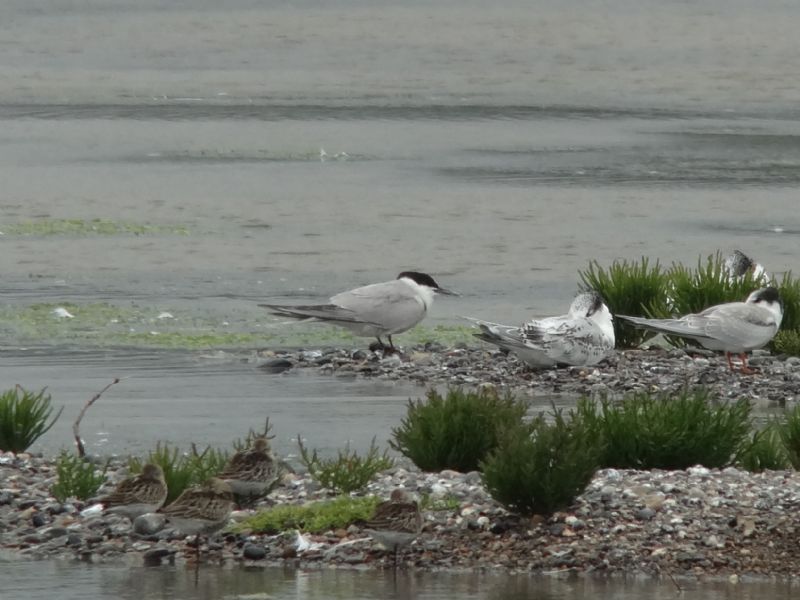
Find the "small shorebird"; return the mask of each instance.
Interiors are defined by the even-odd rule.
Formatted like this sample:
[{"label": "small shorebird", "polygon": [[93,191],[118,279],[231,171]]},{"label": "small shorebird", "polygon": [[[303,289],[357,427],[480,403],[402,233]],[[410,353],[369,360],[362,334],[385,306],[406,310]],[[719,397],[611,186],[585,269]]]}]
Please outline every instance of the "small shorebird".
[{"label": "small shorebird", "polygon": [[355,335],[365,337],[376,337],[381,347],[386,348],[380,336],[387,336],[390,350],[395,351],[391,336],[411,329],[423,319],[432,305],[435,294],[459,295],[439,286],[429,274],[405,270],[394,280],[365,286],[340,293],[330,298],[330,303],[321,305],[284,305],[262,304],[258,305],[269,309],[275,315],[297,319],[313,319],[333,324],[349,330]]},{"label": "small shorebird", "polygon": [[515,353],[530,368],[545,368],[562,365],[573,366],[594,365],[610,354],[615,347],[615,337],[611,313],[598,292],[588,291],[577,295],[571,304],[568,314],[529,321],[520,327],[496,324],[470,318],[482,330],[475,337]]},{"label": "small shorebird", "polygon": [[397,557],[400,549],[411,543],[420,533],[422,526],[422,517],[417,502],[413,500],[405,489],[399,488],[392,491],[389,501],[384,501],[377,506],[373,515],[364,525],[364,530],[374,539],[394,554],[394,563],[397,564]]},{"label": "small shorebird", "polygon": [[107,513],[124,515],[132,521],[140,515],[157,511],[163,504],[166,499],[168,491],[163,472],[160,466],[150,463],[143,465],[142,471],[139,475],[125,479],[118,484],[113,492],[99,499]]},{"label": "small shorebird", "polygon": [[237,452],[233,455],[224,469],[217,477],[227,483],[235,495],[244,499],[254,499],[266,495],[277,481],[280,474],[276,461],[271,451],[268,439],[264,436],[255,437],[251,448]]},{"label": "small shorebird", "polygon": [[753,373],[747,366],[746,352],[765,346],[779,330],[783,314],[782,302],[777,289],[773,287],[767,287],[752,292],[745,302],[726,303],[709,307],[701,312],[671,319],[651,319],[619,315],[617,317],[630,322],[638,327],[669,335],[675,335],[695,340],[707,349],[725,352],[730,370],[734,370],[731,360],[731,354],[737,354],[742,360],[741,373]]},{"label": "small shorebird", "polygon": [[202,484],[188,488],[174,501],[160,511],[166,516],[169,523],[183,535],[209,535],[223,528],[227,523],[234,504],[231,488],[227,483],[217,478],[210,478]]}]

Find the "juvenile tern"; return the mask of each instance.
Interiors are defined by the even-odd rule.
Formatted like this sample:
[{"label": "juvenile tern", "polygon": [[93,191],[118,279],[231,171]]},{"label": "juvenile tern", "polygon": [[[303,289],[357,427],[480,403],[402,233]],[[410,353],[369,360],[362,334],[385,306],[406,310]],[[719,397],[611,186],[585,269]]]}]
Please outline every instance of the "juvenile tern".
[{"label": "juvenile tern", "polygon": [[636,326],[669,335],[675,335],[695,340],[707,349],[725,352],[730,369],[734,370],[730,355],[737,354],[742,360],[741,373],[753,373],[747,366],[746,352],[765,346],[779,330],[783,314],[783,307],[777,288],[767,287],[752,292],[744,302],[733,302],[712,306],[699,313],[671,319],[654,319],[617,315],[618,318],[631,322]]},{"label": "juvenile tern", "polygon": [[532,368],[544,368],[561,365],[578,366],[597,364],[614,349],[615,337],[611,313],[598,292],[588,291],[577,295],[570,306],[568,314],[529,321],[519,327],[498,324],[472,319],[482,330],[474,335],[478,338],[513,352],[525,363]]},{"label": "juvenile tern", "polygon": [[744,276],[746,273],[751,272],[754,281],[759,282],[768,283],[771,278],[770,274],[766,272],[765,268],[760,264],[756,262],[741,251],[737,249],[730,255],[725,258],[724,264],[724,268],[728,275],[730,280],[735,280]]},{"label": "juvenile tern", "polygon": [[376,337],[381,347],[386,347],[380,337],[387,336],[390,350],[395,351],[391,336],[409,330],[426,316],[436,294],[459,295],[439,286],[431,276],[422,272],[404,271],[399,274],[395,280],[368,285],[340,293],[330,298],[330,304],[314,305],[284,305],[262,304],[258,305],[268,309],[275,315],[298,319],[313,319],[337,325],[351,331],[355,336]]}]

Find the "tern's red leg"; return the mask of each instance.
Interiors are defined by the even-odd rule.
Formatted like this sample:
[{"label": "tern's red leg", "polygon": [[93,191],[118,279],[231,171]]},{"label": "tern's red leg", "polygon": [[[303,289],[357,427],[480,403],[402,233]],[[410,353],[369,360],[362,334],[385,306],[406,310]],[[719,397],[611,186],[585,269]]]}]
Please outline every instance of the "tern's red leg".
[{"label": "tern's red leg", "polygon": [[742,353],[738,355],[742,361],[741,373],[746,374],[753,374],[757,372],[747,366],[747,360],[746,353]]},{"label": "tern's red leg", "polygon": [[727,359],[728,364],[731,371],[734,371],[734,368],[731,359],[731,353],[726,352],[725,354]]}]

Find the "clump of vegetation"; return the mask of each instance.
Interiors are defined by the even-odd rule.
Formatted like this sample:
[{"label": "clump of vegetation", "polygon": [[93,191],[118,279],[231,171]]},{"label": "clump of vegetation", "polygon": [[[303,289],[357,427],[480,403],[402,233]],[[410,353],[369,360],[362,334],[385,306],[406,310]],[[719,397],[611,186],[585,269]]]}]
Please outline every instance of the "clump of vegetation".
[{"label": "clump of vegetation", "polygon": [[484,482],[492,497],[511,511],[524,516],[536,514],[549,514],[570,505],[579,494],[585,489],[599,465],[599,451],[596,445],[597,437],[590,434],[582,423],[574,419],[566,420],[560,411],[554,411],[554,423],[549,423],[539,415],[530,425],[520,424],[505,433],[499,445],[482,464]]},{"label": "clump of vegetation", "polygon": [[624,397],[618,404],[606,398],[599,401],[585,398],[578,402],[576,417],[584,423],[587,430],[602,440],[601,467],[645,469],[684,469],[699,463],[709,468],[719,468],[731,465],[744,446],[751,430],[750,403],[745,399],[730,403],[712,403],[708,389],[699,388],[694,390],[685,389],[676,395],[664,394],[633,393]]},{"label": "clump of vegetation", "polygon": [[778,424],[774,421],[762,429],[753,432],[752,437],[740,453],[737,462],[740,467],[752,472],[761,472],[767,470],[784,470],[791,466],[785,447],[781,438]]},{"label": "clump of vegetation", "polygon": [[[666,273],[657,261],[652,266],[647,258],[643,257],[640,262],[616,261],[606,270],[596,261],[592,261],[586,271],[579,271],[582,291],[593,290],[600,293],[612,313],[633,316],[649,316],[662,314],[668,310],[666,302],[669,292]],[[652,332],[636,328],[621,319],[614,319],[614,328],[617,347],[626,348],[636,347],[654,335]]]},{"label": "clump of vegetation", "polygon": [[201,453],[193,443],[190,453],[181,453],[177,447],[170,448],[168,444],[159,442],[155,450],[151,451],[145,459],[134,457],[130,458],[128,462],[129,471],[133,474],[141,473],[144,464],[151,463],[161,466],[168,488],[168,495],[164,505],[169,504],[183,492],[187,487],[201,482],[220,473],[229,459],[227,452],[206,447]]},{"label": "clump of vegetation", "polygon": [[345,528],[358,521],[368,520],[373,515],[375,508],[381,500],[378,496],[358,497],[341,496],[332,500],[316,502],[304,505],[280,505],[260,511],[236,526],[236,530],[268,533],[273,535],[286,530],[297,529],[312,533],[320,533],[331,530]]},{"label": "clump of vegetation", "polygon": [[348,443],[345,449],[337,452],[336,458],[325,459],[319,457],[316,449],[308,450],[298,434],[297,441],[300,452],[300,460],[308,470],[311,476],[323,486],[338,493],[346,493],[362,490],[376,474],[390,468],[394,465],[394,461],[388,454],[388,449],[381,453],[375,442],[374,436],[365,457],[360,457],[356,451],[351,451]]},{"label": "clump of vegetation", "polygon": [[777,429],[782,442],[783,442],[787,457],[794,469],[800,470],[800,405],[796,405],[792,410],[788,412],[783,420],[777,425]]},{"label": "clump of vegetation", "polygon": [[781,280],[777,285],[781,299],[783,303],[783,316],[781,326],[782,331],[787,332],[791,332],[796,335],[800,334],[800,280],[793,277],[791,272],[787,272],[783,276]]},{"label": "clump of vegetation", "polygon": [[446,469],[466,472],[478,469],[480,463],[499,443],[505,432],[520,423],[527,412],[528,405],[510,395],[500,396],[493,390],[465,391],[461,389],[450,389],[444,397],[432,388],[427,394],[427,399],[409,400],[407,413],[399,427],[393,429],[390,445],[414,462],[416,466],[424,471],[439,471]]},{"label": "clump of vegetation", "polygon": [[57,481],[51,488],[52,495],[60,502],[64,502],[69,498],[76,498],[80,500],[85,500],[94,496],[105,480],[105,476],[108,468],[108,462],[98,471],[97,466],[86,459],[62,450],[56,462]]},{"label": "clump of vegetation", "polygon": [[772,350],[775,352],[792,356],[800,356],[800,331],[796,330],[780,330],[774,338],[771,343]]},{"label": "clump of vegetation", "polygon": [[51,395],[46,393],[46,387],[38,392],[31,392],[17,386],[4,392],[0,396],[0,449],[17,453],[27,450],[34,442],[51,428],[63,411],[63,407],[52,417]]},{"label": "clump of vegetation", "polygon": [[682,315],[699,312],[710,306],[729,302],[744,301],[751,292],[763,286],[765,282],[755,279],[750,271],[739,277],[732,277],[725,267],[725,259],[720,252],[708,256],[704,266],[698,257],[697,269],[691,269],[680,264],[673,264],[667,275],[670,281],[670,296],[672,300],[671,311],[661,316]]}]

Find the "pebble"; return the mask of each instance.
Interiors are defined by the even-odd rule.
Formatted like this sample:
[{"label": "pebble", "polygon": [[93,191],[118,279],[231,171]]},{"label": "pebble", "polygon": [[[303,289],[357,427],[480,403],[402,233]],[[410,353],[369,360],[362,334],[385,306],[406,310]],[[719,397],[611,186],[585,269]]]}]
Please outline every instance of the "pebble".
[{"label": "pebble", "polygon": [[251,543],[244,544],[243,553],[243,558],[250,560],[263,560],[266,556],[266,550],[263,545]]},{"label": "pebble", "polygon": [[166,523],[166,519],[164,515],[159,513],[146,513],[136,517],[132,524],[132,528],[135,533],[145,536],[154,534],[162,530]]}]

